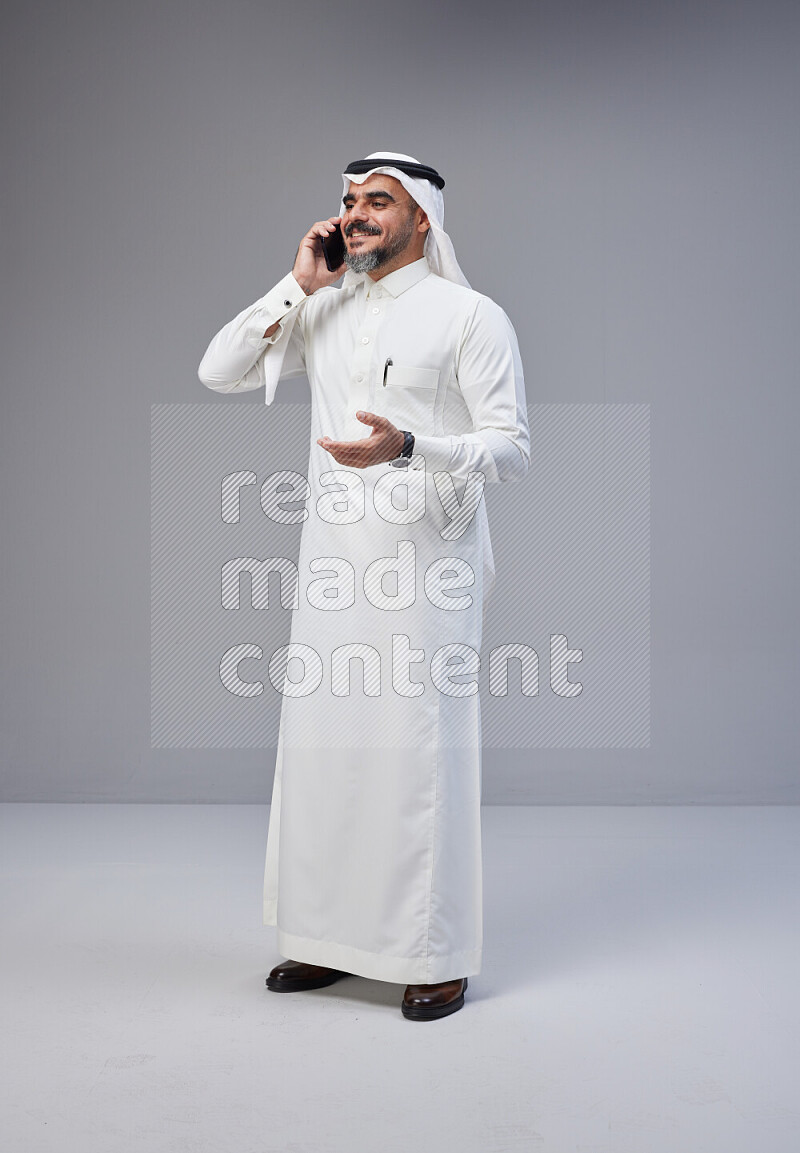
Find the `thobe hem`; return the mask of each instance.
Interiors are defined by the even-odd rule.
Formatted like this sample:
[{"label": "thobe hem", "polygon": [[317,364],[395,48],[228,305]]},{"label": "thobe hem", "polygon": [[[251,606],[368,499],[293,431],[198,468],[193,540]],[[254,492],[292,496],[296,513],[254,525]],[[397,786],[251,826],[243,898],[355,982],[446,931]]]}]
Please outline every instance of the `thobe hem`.
[{"label": "thobe hem", "polygon": [[334,968],[362,977],[394,983],[436,983],[476,975],[481,971],[482,948],[423,958],[397,957],[359,949],[332,941],[301,937],[282,930],[275,920],[277,902],[267,902],[264,909],[264,925],[276,925],[278,950],[288,959]]}]

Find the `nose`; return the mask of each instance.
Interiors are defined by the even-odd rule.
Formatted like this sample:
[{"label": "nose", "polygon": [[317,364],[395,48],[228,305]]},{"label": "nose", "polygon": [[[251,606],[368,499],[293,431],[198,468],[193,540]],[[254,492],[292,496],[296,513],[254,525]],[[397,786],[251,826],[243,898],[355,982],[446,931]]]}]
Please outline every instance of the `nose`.
[{"label": "nose", "polygon": [[367,220],[369,216],[366,203],[357,201],[350,206],[345,212],[345,216],[348,221],[352,221],[356,220],[363,221]]}]

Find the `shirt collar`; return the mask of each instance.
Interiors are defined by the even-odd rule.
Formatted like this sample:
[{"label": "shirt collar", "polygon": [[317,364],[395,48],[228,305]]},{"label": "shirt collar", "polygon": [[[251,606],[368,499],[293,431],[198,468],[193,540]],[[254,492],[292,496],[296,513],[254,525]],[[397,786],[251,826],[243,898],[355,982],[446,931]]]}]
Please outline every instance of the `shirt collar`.
[{"label": "shirt collar", "polygon": [[380,294],[382,290],[395,298],[430,274],[431,269],[425,256],[388,274],[376,282],[365,276],[367,287],[366,295],[367,299]]}]

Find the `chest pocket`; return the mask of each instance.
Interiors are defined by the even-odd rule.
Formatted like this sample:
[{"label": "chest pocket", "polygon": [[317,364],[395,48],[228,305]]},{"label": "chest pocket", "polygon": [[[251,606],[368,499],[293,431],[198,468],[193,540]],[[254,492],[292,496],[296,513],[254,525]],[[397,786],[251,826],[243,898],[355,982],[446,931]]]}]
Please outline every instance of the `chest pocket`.
[{"label": "chest pocket", "polygon": [[421,434],[432,434],[434,409],[440,374],[438,369],[393,364],[388,366],[385,386],[379,384],[376,393],[382,403],[381,411],[397,426]]}]

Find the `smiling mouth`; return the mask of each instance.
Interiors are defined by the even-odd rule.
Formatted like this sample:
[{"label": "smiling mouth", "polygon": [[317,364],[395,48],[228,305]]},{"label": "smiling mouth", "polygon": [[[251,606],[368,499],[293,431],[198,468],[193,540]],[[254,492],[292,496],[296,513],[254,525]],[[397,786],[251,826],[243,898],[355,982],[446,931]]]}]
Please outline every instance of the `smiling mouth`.
[{"label": "smiling mouth", "polygon": [[376,232],[359,230],[352,230],[347,234],[347,238],[351,240],[367,239],[371,236],[380,235],[380,232]]}]

